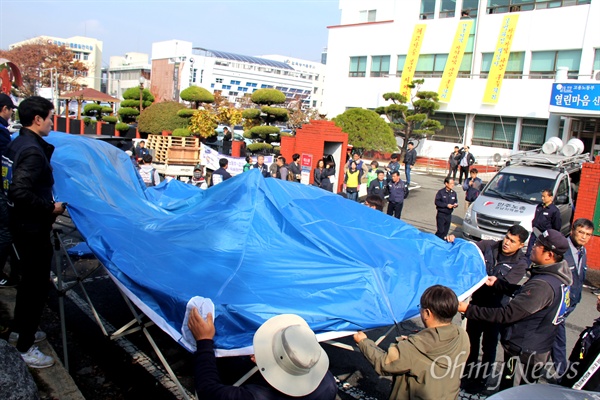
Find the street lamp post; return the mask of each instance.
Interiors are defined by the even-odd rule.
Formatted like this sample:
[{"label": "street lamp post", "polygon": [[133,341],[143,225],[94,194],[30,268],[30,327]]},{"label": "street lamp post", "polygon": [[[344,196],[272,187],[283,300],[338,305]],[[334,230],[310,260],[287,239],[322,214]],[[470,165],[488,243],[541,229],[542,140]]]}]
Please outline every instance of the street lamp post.
[{"label": "street lamp post", "polygon": [[139,79],[140,87],[139,85],[140,91],[140,103],[139,107],[140,115],[143,109],[143,92],[145,80],[146,79],[142,76],[141,75]]}]

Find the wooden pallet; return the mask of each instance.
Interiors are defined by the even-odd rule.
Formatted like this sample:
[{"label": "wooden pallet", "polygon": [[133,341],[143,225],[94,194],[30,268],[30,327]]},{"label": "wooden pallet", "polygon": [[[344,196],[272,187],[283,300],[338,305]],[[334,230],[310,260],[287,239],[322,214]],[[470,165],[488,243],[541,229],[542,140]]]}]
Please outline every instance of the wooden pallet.
[{"label": "wooden pallet", "polygon": [[181,147],[173,146],[168,150],[166,163],[172,165],[176,164],[187,165],[195,165],[199,163],[200,159],[200,147]]}]

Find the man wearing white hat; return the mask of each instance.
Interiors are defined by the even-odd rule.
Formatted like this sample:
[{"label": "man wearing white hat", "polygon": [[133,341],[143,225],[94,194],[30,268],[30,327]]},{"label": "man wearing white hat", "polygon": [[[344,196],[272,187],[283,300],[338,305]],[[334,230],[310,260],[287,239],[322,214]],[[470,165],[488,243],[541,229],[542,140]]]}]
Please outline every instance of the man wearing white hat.
[{"label": "man wearing white hat", "polygon": [[215,331],[212,314],[208,312],[206,320],[200,316],[195,307],[190,314],[188,326],[197,342],[197,350],[195,354],[195,386],[198,397],[202,399],[268,400],[287,399],[317,400],[332,400],[336,398],[337,385],[333,376],[328,370],[329,362],[327,355],[318,342],[315,335],[303,318],[292,314],[284,314],[270,318],[256,331],[253,341],[255,354],[254,358],[265,384],[251,384],[238,387],[222,384],[217,370],[213,346]]}]

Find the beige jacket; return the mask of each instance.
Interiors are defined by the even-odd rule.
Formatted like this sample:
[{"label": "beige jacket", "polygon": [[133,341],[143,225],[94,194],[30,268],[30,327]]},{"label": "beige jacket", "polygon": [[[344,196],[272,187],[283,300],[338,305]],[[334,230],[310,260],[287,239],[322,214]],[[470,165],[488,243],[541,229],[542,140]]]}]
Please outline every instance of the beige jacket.
[{"label": "beige jacket", "polygon": [[415,399],[440,400],[457,398],[459,393],[460,380],[469,352],[469,340],[465,330],[455,325],[452,324],[435,328],[426,328],[418,333],[396,343],[391,344],[387,353],[378,347],[371,339],[362,340],[358,345],[363,354],[371,363],[379,375],[394,375],[394,380],[390,400]]}]

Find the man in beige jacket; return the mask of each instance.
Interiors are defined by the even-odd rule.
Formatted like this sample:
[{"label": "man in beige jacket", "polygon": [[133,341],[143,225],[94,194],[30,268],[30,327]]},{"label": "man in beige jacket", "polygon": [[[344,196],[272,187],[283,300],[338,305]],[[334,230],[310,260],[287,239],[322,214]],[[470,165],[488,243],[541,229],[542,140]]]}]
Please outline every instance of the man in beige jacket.
[{"label": "man in beige jacket", "polygon": [[416,334],[401,338],[397,343],[391,344],[387,352],[381,349],[362,332],[355,333],[354,338],[361,351],[374,367],[379,375],[393,375],[393,386],[390,400],[411,399],[454,399],[458,397],[461,377],[469,351],[469,340],[465,330],[451,323],[458,305],[458,300],[454,292],[448,287],[437,285],[427,288],[420,299],[420,316],[426,328]]}]

